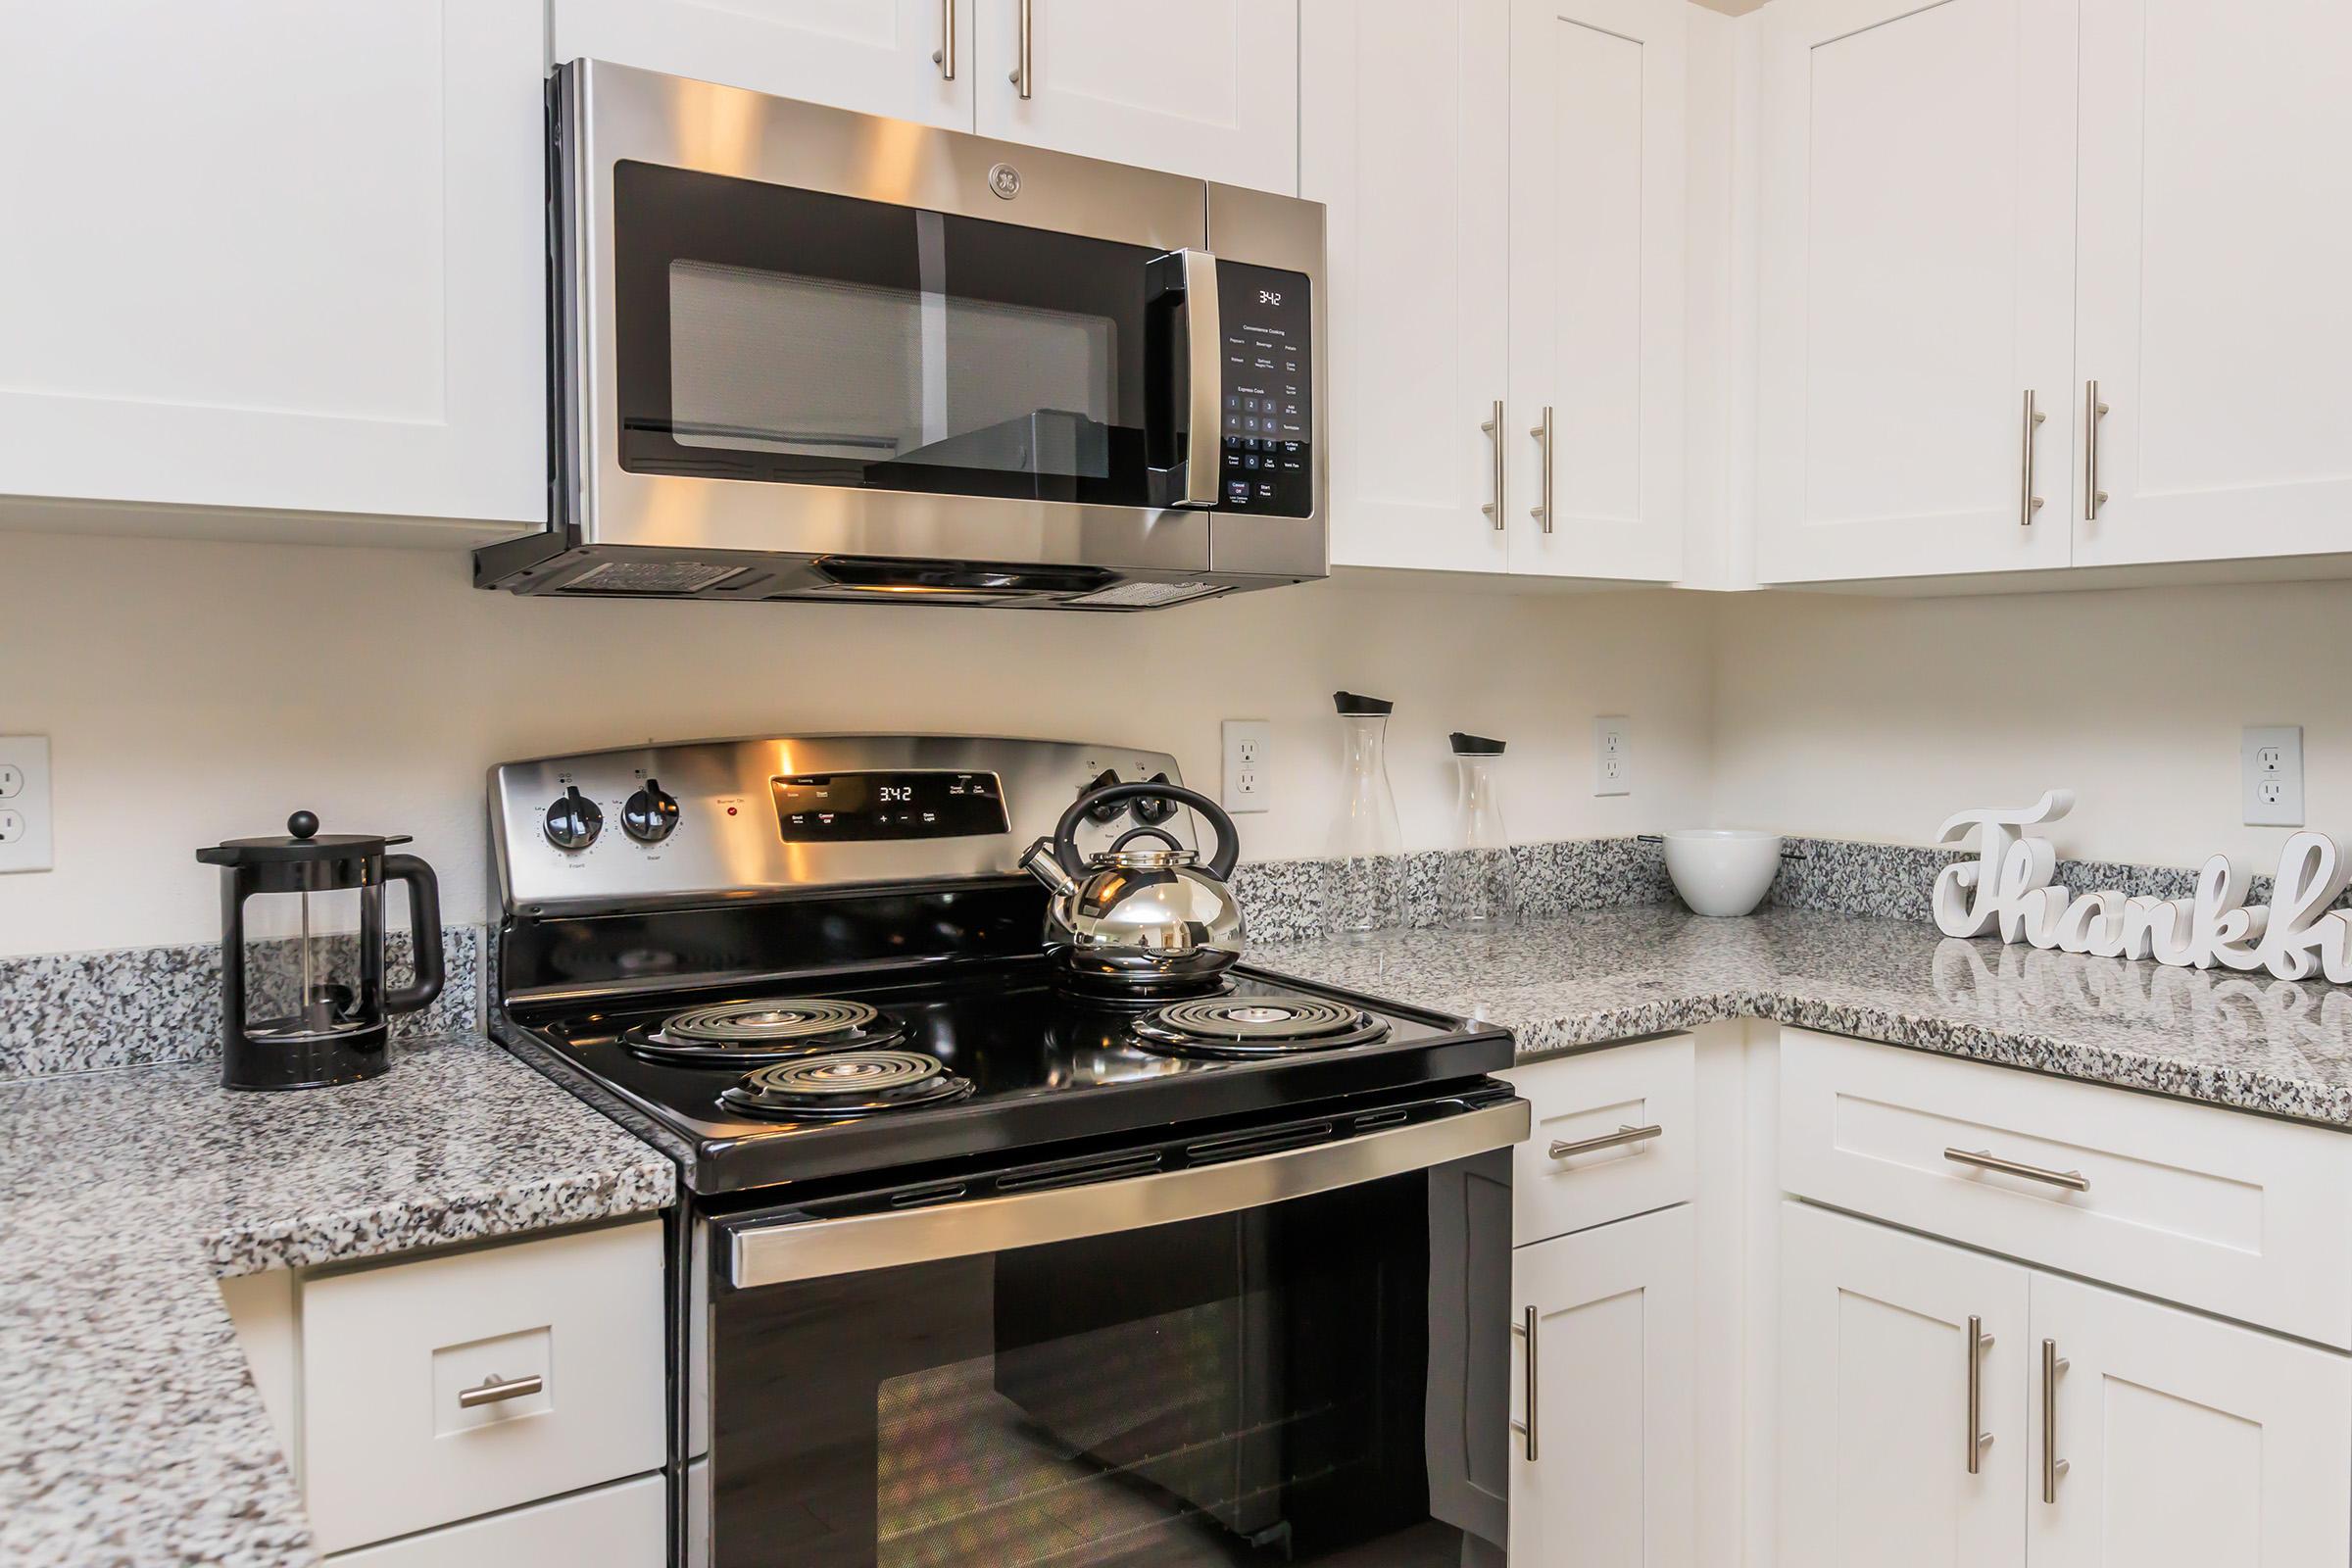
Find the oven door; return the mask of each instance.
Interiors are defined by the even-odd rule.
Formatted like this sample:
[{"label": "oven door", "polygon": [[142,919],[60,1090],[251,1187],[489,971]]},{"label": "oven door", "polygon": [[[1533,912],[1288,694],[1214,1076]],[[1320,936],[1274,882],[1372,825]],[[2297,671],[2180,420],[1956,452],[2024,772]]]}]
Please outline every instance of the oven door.
[{"label": "oven door", "polygon": [[912,592],[881,565],[894,560],[1204,572],[1222,481],[1220,293],[1202,182],[589,61],[564,66],[555,92],[565,323],[562,336],[566,520],[579,544],[825,558],[846,592],[871,579]]},{"label": "oven door", "polygon": [[1328,1119],[1126,1152],[1092,1168],[1155,1172],[1078,1184],[1067,1165],[1006,1174],[983,1197],[918,1206],[923,1189],[875,1196],[840,1217],[752,1213],[710,1222],[703,1425],[710,1451],[689,1467],[692,1562],[722,1568],[1012,1568],[1016,1565],[1344,1564],[1353,1568],[1502,1563],[1507,1526],[1510,1145],[1527,1134],[1527,1103],[1494,1093],[1384,1110],[1341,1126]]}]

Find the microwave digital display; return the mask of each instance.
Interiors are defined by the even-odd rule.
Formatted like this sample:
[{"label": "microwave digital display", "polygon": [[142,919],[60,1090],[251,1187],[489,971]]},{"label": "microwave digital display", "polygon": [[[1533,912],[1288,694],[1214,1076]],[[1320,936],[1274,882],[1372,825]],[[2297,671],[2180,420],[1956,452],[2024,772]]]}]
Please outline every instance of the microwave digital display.
[{"label": "microwave digital display", "polygon": [[995,773],[905,770],[842,772],[779,776],[770,779],[780,835],[787,843],[830,843],[1003,834],[1010,830],[1000,780]]}]

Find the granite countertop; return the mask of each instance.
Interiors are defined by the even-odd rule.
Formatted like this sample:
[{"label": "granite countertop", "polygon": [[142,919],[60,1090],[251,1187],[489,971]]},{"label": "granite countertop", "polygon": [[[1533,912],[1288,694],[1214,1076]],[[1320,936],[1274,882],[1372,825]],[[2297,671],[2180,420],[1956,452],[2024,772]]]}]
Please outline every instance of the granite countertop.
[{"label": "granite countertop", "polygon": [[1260,967],[1502,1024],[1516,1033],[1522,1060],[1743,1015],[2352,1130],[2352,988],[2087,956],[1942,937],[1932,924],[1771,906],[1743,919],[1704,919],[1672,905],[1643,905],[1559,916],[1480,935],[1429,930],[1253,947],[1249,960]]},{"label": "granite countertop", "polygon": [[219,1088],[215,1063],[0,1083],[0,1563],[89,1568],[169,1563],[301,1564],[317,1560],[300,1498],[215,1284],[221,1277],[363,1258],[658,1209],[674,1200],[675,1166],[537,1072],[477,1035],[398,1044],[395,1070],[367,1084],[298,1094],[231,1094]]}]

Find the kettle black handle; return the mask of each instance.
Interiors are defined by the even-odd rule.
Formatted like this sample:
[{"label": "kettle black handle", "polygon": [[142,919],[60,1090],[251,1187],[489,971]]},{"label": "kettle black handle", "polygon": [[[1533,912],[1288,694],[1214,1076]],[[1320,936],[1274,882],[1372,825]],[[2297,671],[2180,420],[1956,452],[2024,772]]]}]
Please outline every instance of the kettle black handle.
[{"label": "kettle black handle", "polygon": [[384,1002],[387,1012],[409,1012],[427,1006],[442,992],[446,979],[436,875],[429,864],[414,855],[390,854],[383,858],[384,878],[409,884],[415,984],[388,992]]},{"label": "kettle black handle", "polygon": [[1231,817],[1216,802],[1198,792],[1177,785],[1149,782],[1132,782],[1110,785],[1085,793],[1061,815],[1054,837],[1055,858],[1072,877],[1083,877],[1089,869],[1074,841],[1078,826],[1091,809],[1140,799],[1158,799],[1188,807],[1208,821],[1217,834],[1217,850],[1204,868],[1220,881],[1229,878],[1238,859],[1239,834]]}]

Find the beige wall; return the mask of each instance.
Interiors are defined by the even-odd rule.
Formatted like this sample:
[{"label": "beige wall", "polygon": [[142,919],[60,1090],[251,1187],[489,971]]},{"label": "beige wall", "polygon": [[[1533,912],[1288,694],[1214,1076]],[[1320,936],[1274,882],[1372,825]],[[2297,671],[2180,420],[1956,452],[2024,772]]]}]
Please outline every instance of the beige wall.
[{"label": "beige wall", "polygon": [[[1511,741],[1504,810],[1517,837],[1633,832],[1706,810],[1709,666],[1703,601],[1649,594],[1564,598],[1319,584],[1135,617],[904,609],[538,602],[473,591],[463,554],[0,534],[0,732],[50,735],[57,791],[56,870],[0,877],[0,955],[196,940],[218,936],[217,873],[193,862],[194,848],[226,836],[278,831],[289,808],[314,808],[330,829],[411,832],[441,873],[451,919],[483,916],[482,770],[498,760],[653,739],[775,730],[887,729],[1002,731],[1167,746],[1196,785],[1218,788],[1221,717],[1266,717],[1276,723],[1272,810],[1241,819],[1250,858],[1320,852],[1337,784],[1337,733],[1328,694],[1341,685],[1397,699],[1391,766],[1409,843],[1440,845],[1450,827],[1452,773],[1444,735],[1461,727]],[[1603,711],[1634,715],[1639,794],[1604,801],[1591,795],[1591,717]]]},{"label": "beige wall", "polygon": [[2029,804],[2046,787],[2073,787],[2080,798],[2074,814],[2051,834],[2064,855],[2192,866],[2221,850],[2269,871],[2288,830],[2241,825],[2238,733],[2246,723],[2304,725],[2308,822],[2352,840],[2352,583],[2314,583],[1925,600],[1753,594],[1720,602],[1717,616],[1713,811],[1722,825],[1769,825],[1792,832],[1926,843],[1948,813],[1967,806]]}]

